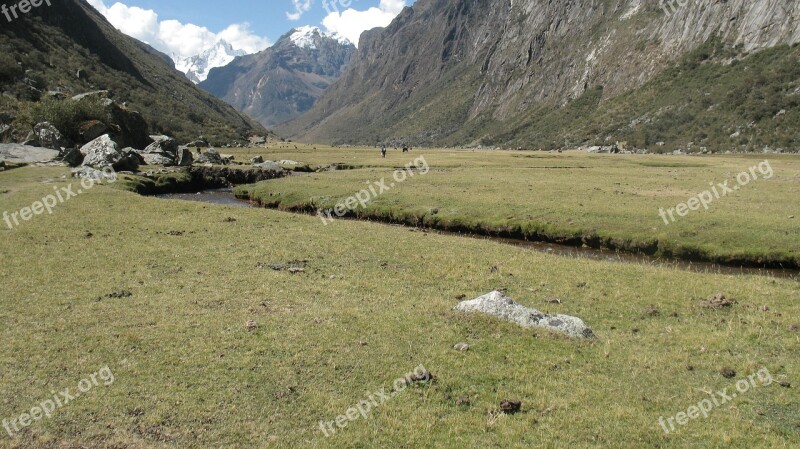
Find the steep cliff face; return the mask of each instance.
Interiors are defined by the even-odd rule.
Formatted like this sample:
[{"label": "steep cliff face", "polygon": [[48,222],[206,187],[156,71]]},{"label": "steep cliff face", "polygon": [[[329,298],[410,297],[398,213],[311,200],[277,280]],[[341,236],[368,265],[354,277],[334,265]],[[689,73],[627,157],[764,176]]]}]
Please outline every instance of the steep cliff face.
[{"label": "steep cliff face", "polygon": [[[526,144],[553,142],[577,143],[616,136],[613,129],[589,130],[582,132],[550,130],[544,140],[532,136],[519,138],[521,129],[588,96],[595,109],[582,112],[600,114],[607,105],[653,82],[692,53],[715,41],[730,52],[716,48],[702,64],[719,66],[722,71],[734,61],[746,61],[751,52],[800,42],[800,3],[795,0],[668,0],[662,4],[660,0],[418,0],[414,6],[405,9],[388,28],[364,33],[353,65],[308,114],[279,128],[279,132],[309,140],[369,143],[390,137],[426,144],[448,144],[480,142]],[[792,80],[780,80],[782,89],[792,88]],[[646,111],[631,109],[630,121]],[[681,109],[680,104],[664,107]],[[785,58],[797,58],[791,52]]]},{"label": "steep cliff face", "polygon": [[240,57],[224,67],[212,69],[206,81],[199,84],[201,88],[218,97],[267,126],[271,126],[294,118],[310,109],[321,94],[338,78],[356,50],[353,44],[336,37],[327,35],[314,27],[303,27],[291,31],[280,38],[274,46],[257,54]]}]

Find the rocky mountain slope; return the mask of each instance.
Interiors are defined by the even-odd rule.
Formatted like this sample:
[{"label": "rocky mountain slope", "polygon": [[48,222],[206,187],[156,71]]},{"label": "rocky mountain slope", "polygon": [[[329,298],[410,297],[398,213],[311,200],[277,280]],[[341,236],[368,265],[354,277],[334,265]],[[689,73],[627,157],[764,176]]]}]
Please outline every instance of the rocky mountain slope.
[{"label": "rocky mountain slope", "polygon": [[225,66],[231,62],[237,57],[248,54],[242,50],[235,50],[230,43],[224,40],[220,40],[217,44],[197,55],[186,58],[172,57],[175,61],[175,67],[182,72],[193,82],[197,84],[207,79],[209,73],[213,68]]},{"label": "rocky mountain slope", "polygon": [[84,0],[53,1],[51,6],[37,8],[0,28],[0,45],[4,50],[0,55],[0,101],[3,123],[10,122],[35,108],[31,106],[47,100],[47,108],[69,109],[69,105],[60,106],[57,100],[89,91],[103,89],[111,91],[110,96],[130,110],[139,111],[147,122],[150,133],[171,135],[183,141],[193,140],[202,135],[213,143],[222,143],[240,139],[254,134],[268,135],[264,128],[220,100],[197,88],[170,64],[166,56],[145,44],[122,34]]},{"label": "rocky mountain slope", "polygon": [[651,0],[579,0],[569,1],[523,0],[420,0],[406,9],[386,28],[364,32],[353,64],[306,115],[277,128],[277,132],[311,141],[341,143],[374,143],[388,138],[418,144],[479,144],[546,148],[620,141],[639,146],[668,148],[712,146],[722,149],[754,148],[763,145],[800,145],[798,103],[800,84],[797,44],[800,40],[800,3],[794,0],[694,0],[686,2]]},{"label": "rocky mountain slope", "polygon": [[240,57],[225,67],[212,69],[207,79],[198,86],[226,101],[238,110],[246,113],[266,126],[271,126],[287,121],[310,109],[320,95],[338,78],[356,50],[354,44],[335,36],[327,35],[315,27],[305,27],[292,30],[280,38],[275,45],[257,54]]}]

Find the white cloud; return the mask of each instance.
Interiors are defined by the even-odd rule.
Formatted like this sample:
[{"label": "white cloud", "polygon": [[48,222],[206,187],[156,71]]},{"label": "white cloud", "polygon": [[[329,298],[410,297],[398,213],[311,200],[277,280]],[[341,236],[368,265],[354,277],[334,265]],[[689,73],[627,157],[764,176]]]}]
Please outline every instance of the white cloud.
[{"label": "white cloud", "polygon": [[215,33],[206,28],[192,24],[184,24],[176,20],[159,21],[157,13],[152,10],[147,10],[137,7],[131,7],[118,2],[107,8],[103,0],[89,0],[87,1],[108,19],[110,23],[126,34],[147,43],[157,49],[171,56],[183,58],[196,55],[215,44],[221,39],[228,41],[235,49],[253,53],[262,50],[272,44],[266,38],[252,33],[247,23],[233,24],[219,33]]},{"label": "white cloud", "polygon": [[291,21],[296,21],[300,19],[304,13],[309,11],[311,7],[312,0],[292,0],[295,10],[294,12],[286,12],[287,19]]},{"label": "white cloud", "polygon": [[[390,24],[393,19],[401,12],[406,5],[405,0],[381,0],[379,6],[360,11],[352,8],[339,12],[337,11],[331,12],[323,19],[322,23],[330,33],[336,33],[344,37],[358,45],[358,41],[362,32],[377,27],[384,27]],[[329,1],[338,1],[336,0],[326,0]]]}]

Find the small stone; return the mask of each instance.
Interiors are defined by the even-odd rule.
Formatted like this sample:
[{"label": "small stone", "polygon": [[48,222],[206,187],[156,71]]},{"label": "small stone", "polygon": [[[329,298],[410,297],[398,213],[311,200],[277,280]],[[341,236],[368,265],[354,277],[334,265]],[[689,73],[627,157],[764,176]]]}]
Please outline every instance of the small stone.
[{"label": "small stone", "polygon": [[792,215],[787,218],[791,219],[794,219],[795,217],[796,216]]},{"label": "small stone", "polygon": [[689,365],[687,366],[687,370],[691,372],[692,370],[693,372],[695,368],[693,367],[695,366]]},{"label": "small stone", "polygon": [[522,404],[520,400],[501,400],[499,411],[504,414],[510,414],[508,415],[514,414],[520,412]]},{"label": "small stone", "polygon": [[561,298],[553,297],[548,297],[550,298],[546,298],[545,301],[546,303],[555,304],[562,304],[562,301],[559,299]]},{"label": "small stone", "polygon": [[254,321],[253,320],[249,320],[245,323],[245,327],[247,331],[252,331],[258,328],[258,324]]},{"label": "small stone", "polygon": [[293,268],[289,268],[288,271],[293,274],[301,273],[305,272],[305,270],[304,268],[292,267]]},{"label": "small stone", "polygon": [[787,381],[780,381],[779,384],[782,387],[787,388],[791,388],[791,384]]},{"label": "small stone", "polygon": [[461,342],[454,345],[454,349],[458,351],[465,351],[469,350],[470,347],[469,344],[468,344],[464,342]]},{"label": "small stone", "polygon": [[731,379],[733,378],[737,375],[736,371],[730,368],[723,368],[720,372],[721,375],[727,379]]},{"label": "small stone", "polygon": [[237,219],[232,217],[228,217],[223,220],[226,223],[232,223],[237,221]]}]

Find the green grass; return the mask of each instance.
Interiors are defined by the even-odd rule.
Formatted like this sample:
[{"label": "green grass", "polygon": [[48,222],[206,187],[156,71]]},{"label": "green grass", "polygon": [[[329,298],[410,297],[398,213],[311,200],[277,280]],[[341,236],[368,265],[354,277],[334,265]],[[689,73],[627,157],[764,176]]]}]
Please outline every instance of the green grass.
[{"label": "green grass", "polygon": [[[54,448],[453,447],[709,448],[796,447],[800,442],[798,408],[798,333],[789,329],[800,314],[797,281],[692,273],[651,266],[562,258],[491,242],[418,232],[380,224],[340,220],[323,227],[318,218],[262,209],[241,209],[144,197],[101,185],[57,207],[52,215],[39,216],[12,231],[0,226],[0,362],[0,419],[12,418],[107,365],[115,375],[114,385],[98,387],[12,439],[0,433],[0,448]],[[487,197],[497,185],[508,186],[531,160],[543,165],[601,165],[609,180],[600,187],[622,189],[612,168],[633,161],[541,155],[541,159],[479,154],[485,167],[470,170],[462,164],[476,158],[468,153],[426,154],[434,167],[448,171],[407,182],[396,194],[425,193],[429,182],[452,172],[477,175],[463,179],[463,188]],[[579,342],[480,316],[464,316],[453,311],[457,295],[476,296],[503,287],[511,297],[528,306],[582,317],[599,336],[596,342]],[[0,210],[15,211],[74,181],[64,178],[67,169],[27,167],[0,173]],[[332,420],[358,402],[421,364],[437,376],[436,384],[411,388],[329,439],[319,430],[319,420]],[[777,383],[755,389],[667,436],[659,427],[659,416],[672,416],[707,397],[704,389],[718,391],[762,368],[767,367]],[[299,182],[337,180],[346,191],[352,174],[368,180],[386,170],[314,174],[274,183],[281,189]],[[369,160],[365,152],[294,153],[292,158],[315,164],[330,156],[356,155],[369,165],[394,164],[405,159]],[[702,309],[699,302],[721,291],[739,302],[730,311]],[[492,419],[488,412],[506,398],[521,399],[524,413]],[[566,196],[570,185],[544,192],[546,176],[529,176],[537,186],[535,199]],[[305,273],[294,275],[260,266],[307,259]],[[569,174],[581,184],[570,189],[591,192],[597,176]],[[717,160],[706,169],[715,176],[714,164],[737,169],[745,159]],[[495,210],[518,200],[514,195],[495,196]],[[96,299],[119,290],[130,290],[132,298]],[[724,379],[718,372],[726,366],[738,371],[736,379]],[[468,353],[455,352],[451,346],[464,340],[472,346]],[[630,165],[628,183],[643,182]],[[528,169],[557,177],[561,169]],[[243,326],[252,319],[260,326],[250,333]],[[471,406],[456,405],[459,397],[469,397]],[[545,303],[550,296],[560,297],[563,304]],[[778,380],[793,383],[793,388],[778,387]]]},{"label": "green grass", "polygon": [[[800,158],[788,156],[768,155],[692,157],[658,156],[588,155],[580,152],[552,153],[487,152],[432,150],[404,154],[392,151],[385,161],[373,150],[319,148],[316,152],[299,153],[296,158],[308,157],[313,164],[323,158],[353,162],[370,168],[294,177],[238,188],[237,194],[271,206],[287,210],[311,210],[332,208],[336,203],[364,189],[367,181],[391,180],[392,170],[424,155],[432,172],[409,179],[353,213],[360,217],[446,229],[579,243],[652,253],[656,255],[732,263],[800,265],[800,220],[789,216],[799,216],[796,192],[800,182]],[[768,159],[775,175],[770,179],[757,179],[734,194],[715,200],[708,210],[694,211],[667,226],[658,211],[670,209],[710,188],[709,183],[735,182],[736,175]],[[271,149],[265,157],[282,158],[281,149]]]}]

